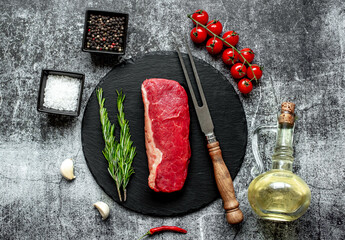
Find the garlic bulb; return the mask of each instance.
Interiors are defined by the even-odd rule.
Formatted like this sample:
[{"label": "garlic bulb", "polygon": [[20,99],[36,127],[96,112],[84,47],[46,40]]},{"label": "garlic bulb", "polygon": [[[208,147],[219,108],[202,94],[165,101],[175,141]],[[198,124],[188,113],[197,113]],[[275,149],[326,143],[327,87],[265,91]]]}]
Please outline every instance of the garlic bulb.
[{"label": "garlic bulb", "polygon": [[97,208],[100,213],[102,217],[102,220],[104,220],[108,218],[110,210],[108,205],[106,203],[99,201],[93,204],[93,206]]},{"label": "garlic bulb", "polygon": [[71,159],[65,159],[62,163],[60,169],[60,171],[63,177],[68,180],[72,180],[76,178],[74,175],[73,171],[74,169],[73,160]]}]

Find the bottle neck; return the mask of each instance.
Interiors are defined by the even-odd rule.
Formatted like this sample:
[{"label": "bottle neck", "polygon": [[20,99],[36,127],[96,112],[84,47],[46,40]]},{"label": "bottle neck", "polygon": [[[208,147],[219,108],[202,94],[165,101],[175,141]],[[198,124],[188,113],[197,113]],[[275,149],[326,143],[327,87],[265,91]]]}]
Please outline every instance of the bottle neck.
[{"label": "bottle neck", "polygon": [[272,158],[272,169],[280,169],[285,170],[292,171],[292,164],[294,159],[293,154],[293,142],[294,126],[289,124],[284,123],[280,123],[278,126],[276,144]]}]

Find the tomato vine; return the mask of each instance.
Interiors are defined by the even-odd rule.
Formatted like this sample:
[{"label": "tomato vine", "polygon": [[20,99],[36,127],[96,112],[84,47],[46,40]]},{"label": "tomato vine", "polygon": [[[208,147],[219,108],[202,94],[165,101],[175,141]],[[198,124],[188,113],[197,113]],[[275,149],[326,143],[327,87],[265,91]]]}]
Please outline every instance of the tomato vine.
[{"label": "tomato vine", "polygon": [[244,61],[243,64],[246,63],[248,65],[252,72],[254,76],[255,81],[259,81],[258,80],[256,77],[252,68],[252,64],[245,59],[240,51],[234,46],[229,43],[224,39],[218,35],[217,35],[210,30],[204,25],[199,22],[193,18],[191,14],[189,14],[186,16],[196,23],[196,29],[199,26],[203,28],[207,31],[215,37],[213,38],[218,38],[220,40],[225,44],[229,46],[233,49],[242,57]]},{"label": "tomato vine", "polygon": [[[231,62],[227,63],[223,58],[224,63],[228,65],[234,64],[238,60],[234,59],[237,58],[242,64],[241,70],[246,65],[249,67],[247,72],[248,78],[250,74],[250,82],[254,80],[257,82],[261,78],[262,72],[262,68],[257,65],[251,63],[254,57],[254,53],[251,49],[247,48],[239,50],[235,47],[238,41],[238,35],[235,31],[230,31],[226,33],[222,37],[212,31],[209,27],[212,21],[210,21],[207,25],[203,24],[205,21],[205,16],[203,16],[202,23],[197,19],[199,14],[207,14],[206,11],[198,10],[193,15],[188,13],[187,17],[191,19],[196,26],[193,30],[191,34],[192,39],[195,43],[202,43],[205,39],[205,35],[198,37],[198,28],[200,28],[207,32],[211,37],[207,43],[207,49],[211,54],[215,54],[219,53],[222,49],[217,49],[220,51],[213,51],[213,47],[217,40],[221,40],[221,47],[226,46],[233,50],[231,59]],[[237,39],[233,41],[234,45],[230,43],[231,42],[226,39],[233,36],[237,36]],[[221,57],[224,58],[224,56]]]}]

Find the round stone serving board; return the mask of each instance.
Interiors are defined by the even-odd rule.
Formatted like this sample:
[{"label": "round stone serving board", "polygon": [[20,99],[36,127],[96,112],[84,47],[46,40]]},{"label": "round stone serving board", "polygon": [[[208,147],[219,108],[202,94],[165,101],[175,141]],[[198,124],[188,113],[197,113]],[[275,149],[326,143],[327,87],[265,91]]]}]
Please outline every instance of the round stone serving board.
[{"label": "round stone serving board", "polygon": [[[96,88],[103,88],[103,95],[106,99],[105,106],[108,110],[110,121],[117,124],[116,113],[116,90],[122,90],[126,96],[124,106],[125,116],[129,121],[131,134],[137,153],[133,163],[135,172],[131,177],[127,190],[127,202],[119,202],[115,183],[108,173],[108,164],[102,153],[104,147],[99,116],[99,108],[95,90],[88,101],[83,117],[82,126],[82,147],[87,164],[96,181],[103,190],[118,203],[131,210],[144,214],[156,216],[171,216],[184,214],[198,210],[220,197],[214,178],[212,163],[207,151],[205,136],[201,131],[191,98],[189,97],[189,102],[191,122],[190,127],[190,141],[192,153],[189,166],[187,179],[182,190],[174,193],[156,193],[148,187],[148,177],[149,173],[144,138],[144,108],[141,93],[141,85],[144,80],[150,78],[164,78],[178,81],[186,90],[189,95],[183,72],[177,54],[173,52],[155,52],[144,56],[134,61],[128,60],[113,68],[100,82]],[[202,60],[194,58],[208,104],[215,128],[215,134],[220,144],[225,162],[229,169],[231,175],[234,179],[240,169],[244,157],[247,141],[247,126],[245,114],[239,98],[232,86],[220,72]],[[182,54],[193,83],[194,79],[190,63],[187,54]],[[116,124],[115,132],[118,137],[119,129]]]}]

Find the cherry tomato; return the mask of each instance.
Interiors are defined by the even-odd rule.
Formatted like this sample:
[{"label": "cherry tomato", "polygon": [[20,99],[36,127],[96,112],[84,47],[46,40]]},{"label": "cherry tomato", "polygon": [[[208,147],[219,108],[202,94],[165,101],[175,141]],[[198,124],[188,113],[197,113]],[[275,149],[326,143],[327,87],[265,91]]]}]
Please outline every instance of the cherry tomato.
[{"label": "cherry tomato", "polygon": [[244,94],[247,94],[251,92],[253,88],[253,86],[250,80],[246,78],[244,78],[240,80],[238,84],[239,91]]},{"label": "cherry tomato", "polygon": [[[217,20],[212,20],[208,22],[207,27],[210,30],[215,34],[218,35],[220,35],[222,31],[222,24]],[[208,32],[209,37],[210,36],[214,36],[212,34]]]},{"label": "cherry tomato", "polygon": [[222,41],[217,38],[210,38],[207,42],[206,47],[207,51],[211,54],[214,55],[220,53],[223,47],[223,45]]},{"label": "cherry tomato", "polygon": [[232,66],[230,71],[233,78],[235,79],[239,79],[245,77],[247,69],[245,65],[242,63],[237,63]]},{"label": "cherry tomato", "polygon": [[255,55],[253,51],[254,50],[252,50],[249,48],[245,48],[240,51],[242,53],[243,57],[241,56],[239,56],[239,60],[243,63],[244,61],[243,56],[250,64],[253,60]]},{"label": "cherry tomato", "polygon": [[190,36],[193,42],[196,43],[201,43],[205,41],[207,37],[207,30],[206,30],[203,28],[199,26],[200,27],[197,27],[193,28],[190,34]]},{"label": "cherry tomato", "polygon": [[232,45],[233,46],[234,46],[238,43],[239,39],[239,35],[234,31],[229,31],[225,33],[224,33],[222,38],[226,41],[225,46],[228,47],[232,47],[226,43],[228,43]]},{"label": "cherry tomato", "polygon": [[[204,25],[206,25],[208,21],[209,15],[208,17],[208,13],[204,10],[200,9],[194,12],[196,13],[193,13],[192,18]],[[193,20],[194,24],[196,24],[195,21],[194,22]]]},{"label": "cherry tomato", "polygon": [[[255,80],[254,76],[255,74],[256,80],[259,80],[262,76],[262,69],[259,65],[255,64],[253,64],[251,65],[252,69],[249,67],[247,69],[247,75],[250,80]],[[254,75],[253,73],[254,71]]]},{"label": "cherry tomato", "polygon": [[228,65],[232,65],[237,62],[238,58],[239,55],[237,51],[236,51],[232,48],[228,48],[223,51],[222,58],[223,62]]}]

